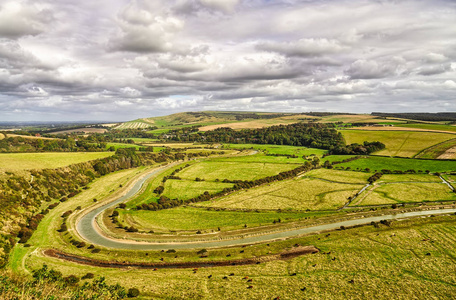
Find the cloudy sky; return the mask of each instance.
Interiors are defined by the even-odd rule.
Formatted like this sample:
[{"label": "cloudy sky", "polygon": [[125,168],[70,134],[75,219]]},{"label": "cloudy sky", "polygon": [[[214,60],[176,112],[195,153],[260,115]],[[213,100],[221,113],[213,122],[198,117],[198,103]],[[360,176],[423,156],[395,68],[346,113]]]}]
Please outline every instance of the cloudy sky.
[{"label": "cloudy sky", "polygon": [[0,5],[0,121],[52,120],[127,120],[184,111],[223,110],[294,112],[320,111],[363,112],[429,112],[456,111],[456,1],[431,0],[427,1],[308,0],[89,0],[1,0]]}]

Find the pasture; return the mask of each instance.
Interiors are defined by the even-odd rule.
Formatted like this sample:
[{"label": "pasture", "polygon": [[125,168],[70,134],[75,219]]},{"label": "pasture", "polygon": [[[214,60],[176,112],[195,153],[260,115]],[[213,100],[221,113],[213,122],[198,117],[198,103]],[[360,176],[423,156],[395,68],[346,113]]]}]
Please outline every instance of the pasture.
[{"label": "pasture", "polygon": [[365,184],[359,184],[328,182],[324,180],[309,178],[300,178],[273,183],[254,188],[247,190],[243,190],[222,198],[196,204],[194,204],[203,207],[211,207],[237,209],[268,209],[272,210],[276,209],[291,210],[332,210],[340,208],[347,203],[347,199],[355,194],[362,189]]},{"label": "pasture", "polygon": [[209,161],[202,161],[201,163],[195,164],[190,167],[185,169],[178,173],[178,176],[184,179],[191,180],[195,180],[197,177],[209,181],[213,181],[217,179],[221,181],[225,179],[232,180],[253,180],[263,178],[268,176],[277,175],[278,173],[291,170],[299,166],[300,165],[277,163],[250,162],[251,157],[247,157],[243,162],[227,160],[219,161],[216,159]]},{"label": "pasture", "polygon": [[338,164],[333,167],[338,168],[350,168],[353,170],[363,170],[367,168],[375,172],[385,169],[393,171],[395,170],[402,171],[412,170],[426,172],[424,171],[437,172],[447,172],[456,171],[456,161],[446,161],[432,160],[418,159],[396,158],[373,156],[367,156],[350,162]]},{"label": "pasture", "polygon": [[404,157],[412,157],[425,149],[448,140],[456,138],[453,134],[429,132],[401,131],[375,130],[340,130],[348,144],[356,143],[361,144],[365,141],[379,141],[385,144],[386,148],[383,150],[376,152],[375,155],[395,156]]},{"label": "pasture", "polygon": [[293,146],[281,145],[272,145],[250,144],[223,144],[221,147],[231,149],[255,149],[263,151],[268,154],[291,155],[295,155],[299,157],[305,156],[309,156],[313,155],[321,157],[324,153],[328,152],[326,150],[311,148]]},{"label": "pasture", "polygon": [[146,203],[157,202],[158,198],[154,191],[158,186],[160,186],[165,176],[169,176],[175,170],[182,167],[186,166],[188,164],[190,165],[196,162],[190,162],[186,163],[178,164],[166,170],[165,170],[156,176],[146,181],[143,187],[139,193],[134,196],[127,203],[126,201],[127,208],[133,208],[141,204]]},{"label": "pasture", "polygon": [[109,152],[49,152],[45,153],[0,153],[0,170],[25,170],[36,169],[57,168],[92,160],[103,158],[113,155],[115,153]]},{"label": "pasture", "polygon": [[456,195],[446,184],[439,182],[432,183],[422,182],[397,182],[399,183],[379,184],[375,185],[364,192],[356,200],[352,205],[381,205],[395,203],[428,202],[433,201],[445,201],[456,200]]},{"label": "pasture", "polygon": [[427,124],[421,123],[413,123],[409,124],[398,124],[394,126],[399,127],[406,128],[421,129],[435,131],[444,131],[455,132],[456,134],[456,126],[452,125],[435,124],[425,123]]},{"label": "pasture", "polygon": [[430,182],[441,183],[442,181],[438,176],[425,174],[426,175],[412,174],[385,174],[376,182],[379,183],[384,183],[399,182],[403,183],[404,182]]},{"label": "pasture", "polygon": [[122,216],[129,218],[131,223],[136,225],[140,230],[147,231],[152,230],[156,232],[183,231],[192,231],[193,233],[199,230],[209,230],[218,231],[218,229],[224,230],[242,229],[246,224],[249,228],[264,225],[270,225],[279,219],[283,222],[305,218],[314,214],[303,212],[278,212],[274,211],[264,212],[221,211],[209,210],[203,208],[185,207],[178,207],[178,208],[156,211],[146,211],[142,210],[134,211],[121,211]]},{"label": "pasture", "polygon": [[449,159],[456,158],[456,156],[452,155],[454,151],[453,149],[456,147],[456,137],[455,139],[451,139],[435,145],[424,150],[418,153],[415,157],[416,158],[431,159]]},{"label": "pasture", "polygon": [[211,194],[221,191],[225,188],[230,188],[235,184],[229,183],[216,182],[206,181],[198,181],[182,180],[178,180],[168,179],[164,185],[165,189],[164,190],[163,195],[171,199],[185,200],[196,197],[207,191]]},{"label": "pasture", "polygon": [[303,175],[304,178],[310,178],[321,179],[334,182],[351,183],[366,184],[368,178],[373,174],[371,173],[357,172],[343,171],[323,169],[319,169],[313,170]]}]

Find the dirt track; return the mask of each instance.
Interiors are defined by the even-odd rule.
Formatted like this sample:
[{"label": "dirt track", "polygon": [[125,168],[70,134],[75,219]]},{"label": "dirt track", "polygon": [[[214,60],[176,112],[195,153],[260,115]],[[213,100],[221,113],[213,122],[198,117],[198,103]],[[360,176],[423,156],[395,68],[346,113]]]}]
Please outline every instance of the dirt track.
[{"label": "dirt track", "polygon": [[76,263],[81,264],[99,267],[112,268],[126,268],[149,269],[161,269],[184,268],[220,267],[224,266],[245,265],[251,265],[269,261],[290,259],[302,255],[318,253],[320,250],[313,246],[298,246],[289,251],[285,251],[279,254],[259,257],[224,261],[213,261],[191,262],[163,262],[157,263],[135,262],[130,262],[106,261],[93,259],[65,253],[54,249],[48,249],[43,252],[46,256],[52,257]]}]

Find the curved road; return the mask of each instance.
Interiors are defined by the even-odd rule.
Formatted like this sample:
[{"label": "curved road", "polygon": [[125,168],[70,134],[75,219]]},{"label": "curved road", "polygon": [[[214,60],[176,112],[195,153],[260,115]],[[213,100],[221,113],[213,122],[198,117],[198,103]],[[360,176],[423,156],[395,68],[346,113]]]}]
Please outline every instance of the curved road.
[{"label": "curved road", "polygon": [[132,188],[123,196],[109,203],[94,209],[85,214],[76,224],[76,229],[83,239],[92,244],[117,249],[144,250],[188,249],[223,247],[263,242],[296,236],[328,230],[338,229],[342,226],[348,227],[358,225],[362,225],[383,220],[393,220],[414,217],[456,213],[456,208],[448,209],[426,210],[362,218],[315,226],[267,234],[236,239],[215,241],[200,242],[158,243],[137,242],[130,240],[124,240],[109,238],[101,234],[96,223],[96,219],[103,211],[116,205],[128,199],[137,193],[148,179],[170,166],[166,166],[158,169],[150,173],[136,182]]}]

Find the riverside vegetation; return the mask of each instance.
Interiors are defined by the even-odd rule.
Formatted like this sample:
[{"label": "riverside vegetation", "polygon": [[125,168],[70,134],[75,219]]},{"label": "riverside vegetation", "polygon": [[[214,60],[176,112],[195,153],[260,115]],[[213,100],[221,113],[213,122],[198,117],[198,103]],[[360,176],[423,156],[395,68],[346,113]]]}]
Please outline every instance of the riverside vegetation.
[{"label": "riverside vegetation", "polygon": [[[401,132],[374,136],[380,140],[364,140],[364,132],[350,130],[350,139],[359,142],[348,146],[344,137],[348,124],[299,123],[236,131],[225,129],[203,132],[193,125],[176,125],[156,122],[157,128],[115,130],[80,138],[82,144],[75,144],[76,136],[58,136],[53,150],[68,155],[93,147],[95,151],[108,150],[112,142],[119,143],[116,151],[98,153],[104,156],[95,160],[70,156],[54,169],[43,169],[23,160],[21,167],[0,169],[1,199],[1,259],[4,269],[0,275],[0,296],[6,299],[15,299],[19,293],[24,298],[120,299],[125,297],[154,298],[219,299],[227,297],[240,299],[365,298],[376,293],[381,298],[451,298],[456,292],[456,281],[452,257],[456,254],[453,236],[456,223],[455,216],[441,216],[397,222],[384,221],[367,226],[253,244],[211,248],[152,250],[124,250],[103,247],[83,240],[77,233],[77,220],[88,209],[110,200],[128,190],[134,180],[159,167],[161,171],[149,179],[137,194],[103,213],[98,220],[100,228],[112,238],[167,243],[217,241],[256,236],[355,218],[439,207],[453,207],[456,200],[455,185],[456,161],[377,156],[389,149],[398,153],[392,140],[407,139]],[[25,137],[8,138],[6,133],[3,150],[12,152],[43,151],[49,141],[34,147],[36,140]],[[78,257],[92,259],[93,265],[84,265],[44,255],[49,248]],[[108,263],[163,266],[156,269],[126,268],[107,268],[95,265],[97,261]],[[285,258],[285,253],[300,252],[304,246],[315,246],[319,253]],[[232,265],[204,268],[205,263],[225,262]],[[186,264],[192,268],[177,269],[167,268],[167,264]],[[409,149],[416,153],[434,145],[414,146]],[[169,128],[166,132],[152,133],[165,125]],[[174,140],[181,143],[177,148],[169,147]],[[182,144],[195,141],[207,144]],[[255,263],[241,265],[242,260]],[[442,143],[440,138],[428,140]],[[230,120],[225,113],[223,121]]]}]

